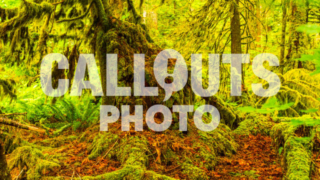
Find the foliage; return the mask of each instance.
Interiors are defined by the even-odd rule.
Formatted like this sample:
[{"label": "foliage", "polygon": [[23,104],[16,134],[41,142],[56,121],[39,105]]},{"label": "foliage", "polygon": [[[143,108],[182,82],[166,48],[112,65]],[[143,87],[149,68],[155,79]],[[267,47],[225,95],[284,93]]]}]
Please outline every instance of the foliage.
[{"label": "foliage", "polygon": [[63,126],[56,132],[58,135],[59,133],[58,131],[62,131],[67,128],[71,126],[74,131],[78,129],[79,128],[84,128],[88,127],[91,123],[96,123],[98,115],[98,110],[99,106],[92,103],[90,98],[74,99],[72,100],[71,98],[67,99],[66,98],[62,100],[57,102],[56,104],[47,106],[51,111],[51,114],[55,115],[54,116],[54,118],[67,124]]},{"label": "foliage", "polygon": [[242,112],[250,113],[254,112],[262,114],[269,114],[273,113],[277,111],[282,111],[287,109],[291,107],[295,103],[280,104],[276,97],[271,97],[267,102],[263,104],[261,108],[257,109],[249,106],[243,107],[239,107],[238,110],[240,110]]}]

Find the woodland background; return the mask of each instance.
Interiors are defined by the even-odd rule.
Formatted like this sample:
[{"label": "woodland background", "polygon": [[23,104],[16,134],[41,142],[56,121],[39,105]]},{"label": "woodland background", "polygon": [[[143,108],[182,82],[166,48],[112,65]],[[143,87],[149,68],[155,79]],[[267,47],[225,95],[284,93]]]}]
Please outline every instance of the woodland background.
[{"label": "woodland background", "polygon": [[[129,0],[1,0],[0,9],[0,179],[120,179],[274,179],[288,179],[292,180],[319,179],[320,167],[319,149],[320,61],[319,36],[320,30],[320,2],[316,0],[144,0],[137,1]],[[281,89],[277,95],[269,98],[256,96],[251,89],[251,83],[264,83],[264,87],[268,87],[268,83],[260,79],[253,74],[250,64],[243,66],[243,76],[242,97],[230,97],[230,65],[221,63],[219,92],[214,97],[202,98],[193,94],[189,82],[184,90],[177,92],[167,101],[163,103],[170,108],[175,104],[184,105],[191,104],[197,107],[204,104],[211,104],[218,108],[221,114],[221,122],[218,128],[211,132],[202,132],[196,128],[190,115],[187,132],[179,132],[178,115],[174,114],[170,129],[162,133],[150,131],[144,123],[144,132],[128,132],[121,132],[121,121],[111,125],[108,132],[99,132],[99,108],[101,104],[120,105],[144,105],[145,109],[155,104],[161,103],[164,95],[161,88],[159,97],[108,97],[94,98],[89,90],[84,91],[81,97],[72,97],[65,95],[60,98],[46,97],[42,91],[39,78],[41,59],[49,53],[62,53],[69,59],[69,71],[58,70],[56,63],[53,69],[53,86],[57,87],[58,79],[73,79],[79,54],[94,53],[97,62],[104,92],[106,85],[106,53],[115,53],[119,55],[119,86],[133,86],[133,53],[146,53],[146,78],[147,86],[157,86],[153,73],[153,60],[160,51],[169,47],[180,52],[189,64],[191,54],[202,53],[205,72],[209,53],[222,54],[236,54],[245,53],[250,54],[251,60],[258,54],[265,52],[275,54],[280,60],[280,67],[271,67],[265,63],[266,68],[278,74],[281,80]],[[204,115],[203,121],[209,120],[210,116]],[[207,73],[203,73],[203,78],[207,80]],[[156,121],[162,122],[160,115]]]}]

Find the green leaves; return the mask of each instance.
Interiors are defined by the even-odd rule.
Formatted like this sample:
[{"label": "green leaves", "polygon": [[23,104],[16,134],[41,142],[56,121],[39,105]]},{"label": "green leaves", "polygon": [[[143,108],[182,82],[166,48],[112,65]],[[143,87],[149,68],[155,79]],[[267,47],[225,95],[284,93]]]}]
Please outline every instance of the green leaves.
[{"label": "green leaves", "polygon": [[301,110],[301,112],[308,113],[314,113],[318,111],[318,109],[312,108],[313,109]]},{"label": "green leaves", "polygon": [[315,64],[315,71],[312,72],[311,75],[315,75],[320,73],[320,49],[315,49],[314,51],[313,49],[313,54],[303,54],[300,59],[299,57],[297,60],[307,62],[305,61],[309,61]]},{"label": "green leaves", "polygon": [[304,32],[308,34],[315,34],[320,32],[320,26],[316,24],[306,24],[299,26],[296,30],[299,32]]},{"label": "green leaves", "polygon": [[0,0],[1,1],[0,6],[4,8],[11,8],[18,7],[20,5],[21,1],[19,0]]},{"label": "green leaves", "polygon": [[294,103],[290,103],[284,104],[281,105],[278,101],[276,97],[271,97],[265,104],[264,103],[260,109],[255,108],[250,106],[240,107],[237,109],[243,112],[248,113],[254,112],[262,114],[267,114],[272,113],[276,111],[285,110],[291,107]]}]

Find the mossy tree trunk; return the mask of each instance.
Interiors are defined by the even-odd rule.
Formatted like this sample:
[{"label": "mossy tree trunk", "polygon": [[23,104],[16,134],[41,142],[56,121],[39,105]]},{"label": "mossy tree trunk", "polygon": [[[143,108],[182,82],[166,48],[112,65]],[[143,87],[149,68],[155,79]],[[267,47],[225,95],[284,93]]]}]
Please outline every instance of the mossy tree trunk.
[{"label": "mossy tree trunk", "polygon": [[7,165],[6,158],[4,153],[4,149],[2,145],[2,143],[0,140],[0,179],[3,180],[11,180],[11,176],[7,167]]}]

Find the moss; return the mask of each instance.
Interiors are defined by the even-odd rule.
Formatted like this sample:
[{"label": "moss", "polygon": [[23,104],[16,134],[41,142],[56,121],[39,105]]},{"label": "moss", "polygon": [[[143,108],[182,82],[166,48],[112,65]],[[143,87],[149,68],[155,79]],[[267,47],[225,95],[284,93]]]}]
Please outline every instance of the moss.
[{"label": "moss", "polygon": [[1,34],[5,34],[9,31],[14,30],[12,29],[17,29],[35,20],[41,19],[44,14],[49,14],[54,10],[54,6],[52,4],[45,2],[40,3],[42,4],[38,4],[33,2],[23,1],[23,2],[19,8],[19,12],[18,15],[11,19],[0,24],[0,32]]},{"label": "moss", "polygon": [[199,137],[200,135],[200,140],[196,140],[192,147],[194,152],[195,150],[196,152],[197,153],[192,153],[192,158],[194,163],[197,164],[199,168],[205,168],[203,169],[213,170],[218,160],[217,156],[222,155],[230,156],[234,153],[236,152],[237,146],[236,142],[234,141],[231,129],[227,126],[221,123],[218,128],[213,131],[209,132],[198,131]]},{"label": "moss", "polygon": [[115,144],[115,142],[118,137],[118,136],[111,133],[102,133],[104,132],[100,133],[94,138],[94,140],[90,147],[89,145],[88,151],[91,151],[90,155],[87,157],[91,160],[96,158],[101,155],[101,154],[106,152],[107,149],[111,147],[114,142]]},{"label": "moss", "polygon": [[24,168],[26,165],[27,169],[27,179],[33,180],[34,179],[41,179],[42,175],[43,172],[47,170],[51,170],[54,168],[59,168],[60,166],[58,161],[47,155],[42,154],[42,153],[39,149],[28,146],[24,146],[16,149],[11,155],[11,157],[12,157],[8,163],[11,170],[15,167],[17,167],[20,169]]},{"label": "moss", "polygon": [[309,180],[310,178],[311,156],[311,152],[312,144],[310,138],[304,138],[290,137],[286,142],[284,148],[284,153],[286,167],[287,171],[286,174],[286,179],[291,180]]},{"label": "moss", "polygon": [[156,173],[153,171],[147,171],[146,170],[144,179],[147,180],[175,180],[175,178],[172,178],[165,175],[161,175]]},{"label": "moss", "polygon": [[273,141],[277,148],[284,145],[288,138],[294,135],[294,133],[297,128],[298,127],[291,126],[289,123],[285,122],[281,122],[283,123],[276,124],[272,129],[270,134]]},{"label": "moss", "polygon": [[193,165],[192,164],[190,159],[188,160],[186,161],[188,162],[183,163],[181,167],[182,167],[182,173],[187,175],[189,179],[196,180],[206,180],[210,178],[206,175],[206,174],[204,170],[197,167]]},{"label": "moss", "polygon": [[234,141],[232,132],[230,128],[227,125],[220,123],[218,127],[213,131],[209,132],[199,131],[198,132],[202,141],[207,145],[213,149],[214,149],[217,154],[220,155],[225,155],[230,156],[234,153],[236,152],[237,147],[237,143]]},{"label": "moss", "polygon": [[94,176],[86,176],[81,179],[88,180],[102,180],[106,179],[119,180],[127,179],[128,180],[140,180],[145,179],[145,175],[150,176],[150,179],[158,179],[163,178],[170,179],[170,178],[162,175],[158,175],[154,172],[146,171],[147,161],[148,163],[148,157],[146,154],[147,150],[148,152],[147,139],[140,137],[133,136],[126,139],[122,139],[116,154],[117,159],[123,164],[122,168],[116,171],[93,177]]},{"label": "moss", "polygon": [[244,135],[248,135],[250,134],[255,135],[259,134],[264,135],[269,135],[274,123],[264,116],[258,116],[258,117],[245,119],[244,121],[240,122],[239,126],[238,127],[234,132],[235,134]]}]

